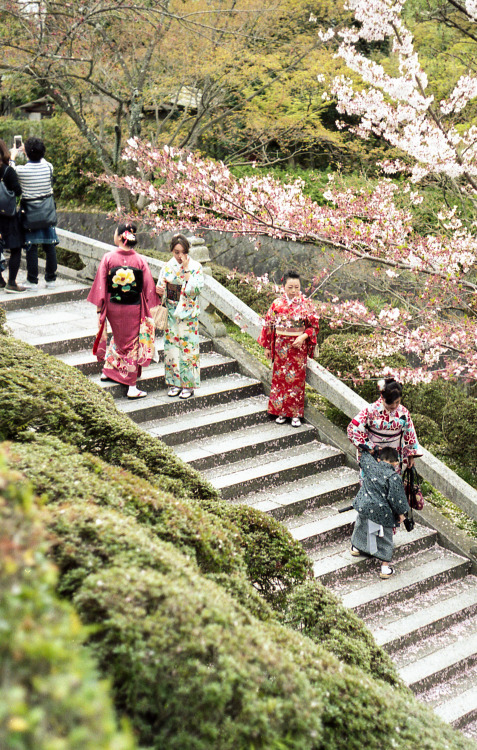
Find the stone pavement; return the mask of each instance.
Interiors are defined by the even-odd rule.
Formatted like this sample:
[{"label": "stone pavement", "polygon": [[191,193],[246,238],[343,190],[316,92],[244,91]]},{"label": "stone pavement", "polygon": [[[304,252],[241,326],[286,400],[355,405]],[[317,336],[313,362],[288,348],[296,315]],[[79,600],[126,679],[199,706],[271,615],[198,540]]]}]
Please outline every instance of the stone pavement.
[{"label": "stone pavement", "polygon": [[412,532],[397,531],[394,561],[397,573],[389,580],[379,580],[379,564],[371,558],[350,556],[349,543],[355,511],[337,512],[350,502],[358,486],[357,472],[346,465],[342,452],[320,442],[312,425],[304,424],[299,429],[277,425],[267,417],[267,402],[260,380],[241,374],[234,359],[214,351],[211,340],[200,338],[202,387],[187,401],[167,398],[162,360],[146,370],[140,384],[149,392],[146,400],[127,401],[123,386],[99,381],[100,368],[90,350],[96,331],[95,307],[84,301],[89,288],[70,280],[59,280],[54,292],[40,287],[40,292],[9,296],[0,290],[0,305],[7,309],[7,322],[12,334],[76,367],[115,397],[117,405],[154,438],[159,438],[173,447],[179,456],[203,473],[231,503],[247,504],[273,515],[288,527],[293,537],[303,544],[312,561],[315,577],[338,594],[344,603],[363,618],[379,643],[391,654],[404,680],[422,700],[430,704],[441,718],[477,739],[477,580],[470,572],[470,561],[438,545],[436,532],[418,524]]}]

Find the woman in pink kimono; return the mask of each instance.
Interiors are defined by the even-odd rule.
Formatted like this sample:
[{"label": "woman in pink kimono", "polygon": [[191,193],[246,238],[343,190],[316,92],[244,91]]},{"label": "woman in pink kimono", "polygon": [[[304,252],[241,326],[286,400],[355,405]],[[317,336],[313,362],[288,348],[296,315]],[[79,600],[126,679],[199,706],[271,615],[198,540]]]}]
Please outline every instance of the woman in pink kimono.
[{"label": "woman in pink kimono", "polygon": [[350,422],[347,432],[349,440],[359,449],[364,445],[378,457],[380,448],[387,447],[395,448],[398,452],[400,465],[404,463],[409,467],[413,466],[415,458],[422,455],[410,413],[401,403],[402,391],[402,385],[391,377],[378,381],[378,388],[380,392],[380,398],[372,404],[366,407]]},{"label": "woman in pink kimono", "polygon": [[319,326],[319,320],[315,306],[301,292],[299,273],[291,271],[284,275],[284,294],[273,302],[264,319],[264,325],[257,342],[265,348],[266,356],[273,361],[272,383],[267,413],[276,417],[276,422],[281,425],[290,417],[292,427],[299,427],[304,413],[304,399],[307,356],[313,357]]},{"label": "woman in pink kimono", "polygon": [[[147,262],[137,254],[134,248],[137,243],[135,224],[119,224],[114,235],[114,242],[118,249],[105,254],[100,263],[95,279],[87,300],[96,305],[99,318],[99,332],[93,350],[99,361],[105,361],[100,380],[104,381],[111,380],[128,386],[127,397],[131,399],[143,398],[148,394],[138,389],[136,383],[141,374],[142,368],[151,362],[154,340],[154,326],[150,318],[150,309],[159,304],[154,281]],[[106,339],[106,319],[109,323],[113,334],[108,347]]]}]

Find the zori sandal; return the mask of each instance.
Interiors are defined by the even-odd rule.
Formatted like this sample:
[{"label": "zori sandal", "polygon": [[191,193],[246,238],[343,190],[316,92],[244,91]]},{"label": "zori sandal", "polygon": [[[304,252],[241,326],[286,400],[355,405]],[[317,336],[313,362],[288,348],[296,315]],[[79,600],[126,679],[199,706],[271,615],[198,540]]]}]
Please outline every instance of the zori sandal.
[{"label": "zori sandal", "polygon": [[194,393],[193,389],[185,388],[183,388],[179,398],[183,399],[187,399],[193,396],[195,394]]},{"label": "zori sandal", "polygon": [[386,566],[381,566],[380,577],[382,579],[387,579],[391,577],[394,573],[394,568],[391,566]]},{"label": "zori sandal", "polygon": [[181,392],[182,389],[179,387],[171,387],[168,392],[167,394],[169,397],[173,397],[178,396]]}]

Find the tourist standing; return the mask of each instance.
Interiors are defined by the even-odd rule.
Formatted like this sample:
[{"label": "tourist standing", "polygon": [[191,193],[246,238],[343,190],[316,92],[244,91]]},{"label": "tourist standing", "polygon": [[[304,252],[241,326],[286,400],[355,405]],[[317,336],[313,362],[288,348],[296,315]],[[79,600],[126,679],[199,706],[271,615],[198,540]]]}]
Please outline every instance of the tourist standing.
[{"label": "tourist standing", "polygon": [[[154,326],[150,318],[150,310],[159,303],[153,278],[147,262],[137,254],[134,248],[137,243],[136,236],[136,226],[131,223],[118,224],[113,239],[117,249],[105,254],[101,261],[87,300],[97,306],[99,330],[95,350],[98,360],[105,362],[101,377],[103,381],[111,380],[128,386],[127,397],[131,399],[143,398],[148,394],[138,389],[136,383],[142,372],[142,368],[151,362],[154,343]],[[106,343],[106,320],[110,323],[113,335],[108,347]]]},{"label": "tourist standing", "polygon": [[[20,149],[12,148],[11,153],[11,163],[14,167],[18,176],[22,191],[22,206],[21,215],[25,232],[25,241],[27,272],[27,281],[24,286],[30,291],[38,291],[38,248],[42,246],[46,256],[45,281],[46,288],[51,289],[55,288],[57,266],[56,247],[58,240],[55,229],[56,217],[53,200],[53,167],[51,163],[45,160],[45,145],[41,139],[34,137],[29,137]],[[25,202],[51,197],[50,204],[53,208],[54,216],[45,214],[44,222],[38,222],[38,228],[32,229],[25,228]],[[25,151],[28,160],[25,165],[16,165],[15,161],[19,151]]]},{"label": "tourist standing", "polygon": [[182,235],[178,234],[173,237],[170,244],[171,258],[161,269],[156,289],[159,295],[164,298],[168,314],[164,340],[165,382],[168,387],[168,396],[173,397],[178,396],[183,399],[187,399],[194,395],[194,389],[200,386],[199,333],[200,291],[204,284],[204,277],[201,264],[190,257],[189,252],[190,246],[188,240]]},{"label": "tourist standing", "polygon": [[319,326],[319,320],[316,308],[301,292],[300,277],[298,273],[290,271],[285,274],[283,281],[283,295],[273,302],[264,319],[264,325],[257,342],[264,347],[266,355],[273,363],[272,381],[268,407],[268,413],[276,417],[276,422],[281,425],[290,417],[292,427],[299,427],[304,413],[304,400],[307,357],[313,357]]},{"label": "tourist standing", "polygon": [[[19,219],[18,211],[11,215],[0,214],[0,234],[4,247],[9,249],[10,255],[8,269],[8,281],[7,283],[0,272],[0,288],[4,288],[7,293],[18,293],[25,292],[26,288],[17,284],[16,279],[21,260],[21,250],[23,243],[23,234]],[[13,192],[16,197],[21,196],[22,190],[16,171],[11,164],[10,166],[11,155],[6,143],[0,138],[0,179],[4,184],[6,189]]]}]

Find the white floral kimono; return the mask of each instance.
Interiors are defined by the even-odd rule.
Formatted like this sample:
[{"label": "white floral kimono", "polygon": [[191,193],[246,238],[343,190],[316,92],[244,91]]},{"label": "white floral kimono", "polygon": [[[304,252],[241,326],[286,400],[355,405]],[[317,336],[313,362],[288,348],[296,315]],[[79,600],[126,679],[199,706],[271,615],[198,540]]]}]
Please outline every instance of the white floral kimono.
[{"label": "white floral kimono", "polygon": [[200,291],[204,284],[204,277],[202,267],[200,263],[190,258],[188,269],[190,276],[187,282],[181,264],[173,257],[162,267],[158,281],[159,285],[166,286],[165,303],[168,313],[164,342],[165,380],[167,386],[196,389],[200,384],[199,339],[198,327],[199,323],[200,304],[199,299]]}]

